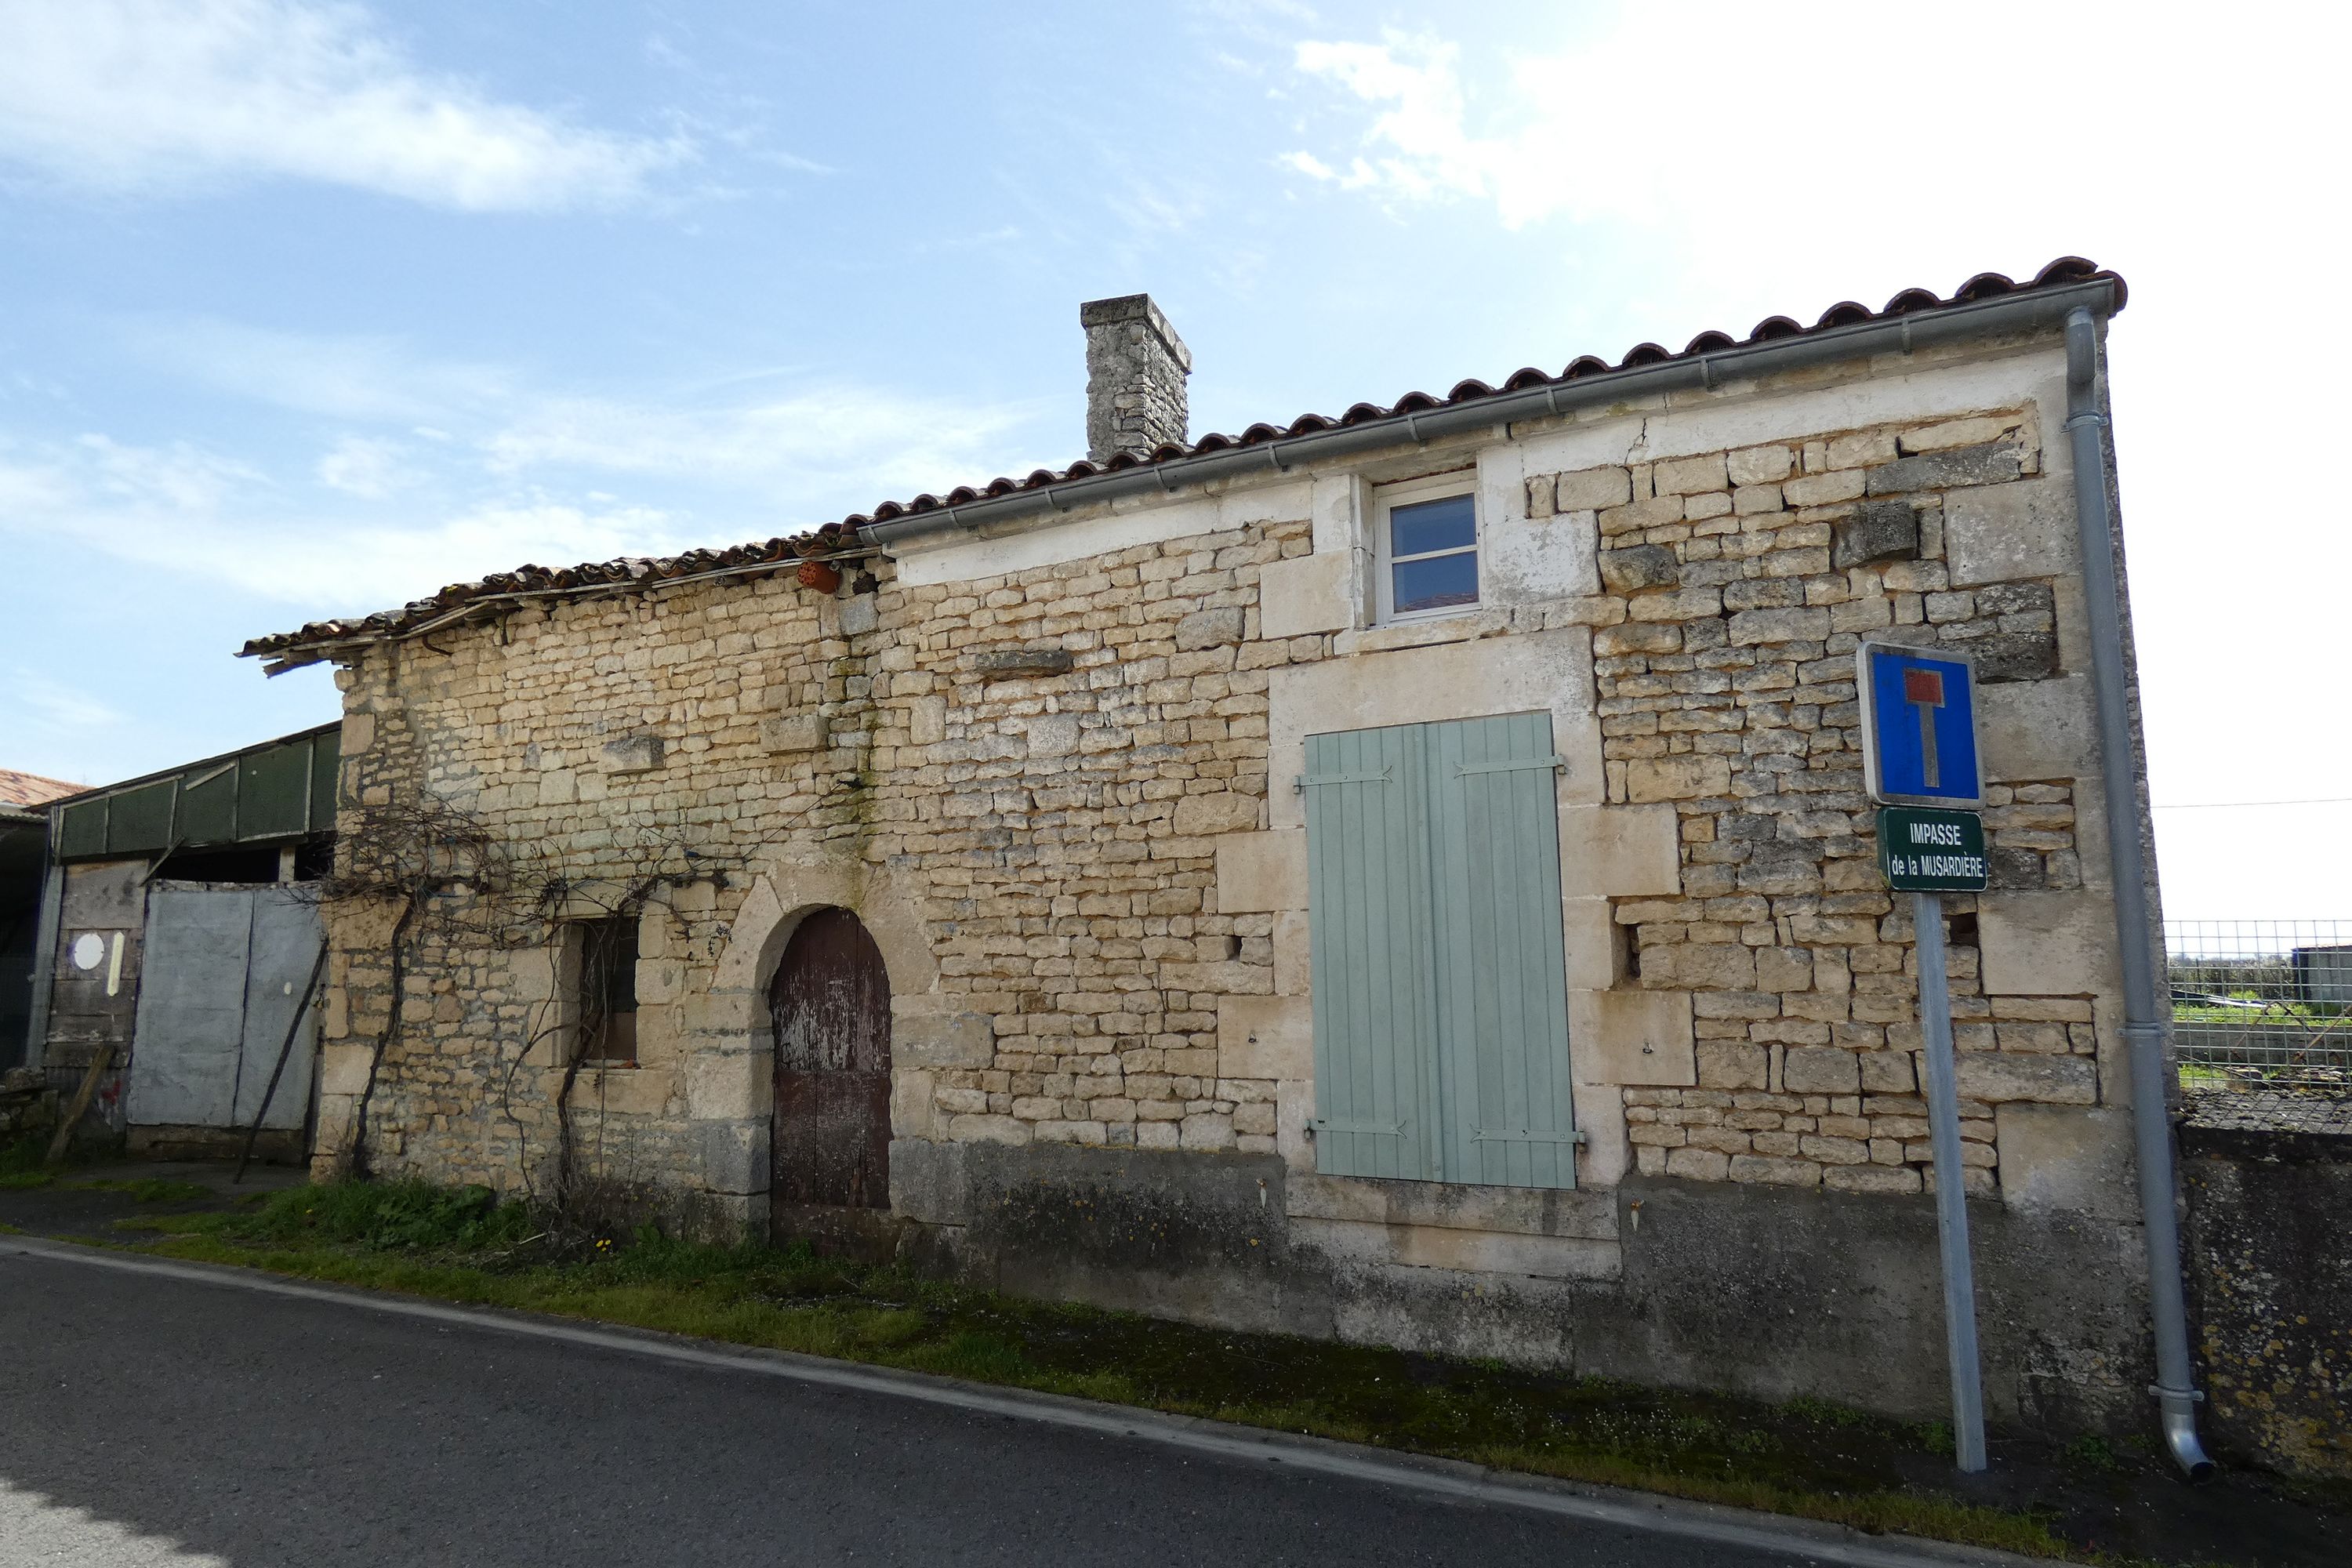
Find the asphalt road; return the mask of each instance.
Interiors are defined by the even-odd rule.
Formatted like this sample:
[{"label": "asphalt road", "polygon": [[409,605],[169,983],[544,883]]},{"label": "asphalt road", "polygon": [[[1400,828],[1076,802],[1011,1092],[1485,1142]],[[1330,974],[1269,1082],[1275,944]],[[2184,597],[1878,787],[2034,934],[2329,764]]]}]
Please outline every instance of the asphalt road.
[{"label": "asphalt road", "polygon": [[422,1321],[340,1300],[294,1299],[210,1281],[134,1273],[11,1250],[0,1237],[0,1565],[313,1567],[329,1564],[525,1564],[1021,1563],[1633,1564],[1728,1568],[1820,1561],[1812,1552],[1757,1550],[1481,1501],[1448,1500],[1411,1488],[940,1405],[870,1389],[827,1387],[740,1366],[678,1364],[624,1348],[520,1336],[479,1323]]}]

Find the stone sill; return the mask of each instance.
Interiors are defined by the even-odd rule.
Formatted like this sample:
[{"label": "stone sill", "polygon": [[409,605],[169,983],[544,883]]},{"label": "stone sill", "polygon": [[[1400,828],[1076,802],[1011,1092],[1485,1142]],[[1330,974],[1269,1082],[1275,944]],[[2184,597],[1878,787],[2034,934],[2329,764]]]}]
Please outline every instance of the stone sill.
[{"label": "stone sill", "polygon": [[1332,648],[1337,656],[1404,649],[1475,640],[1506,634],[1512,628],[1513,614],[1509,609],[1491,606],[1465,611],[1459,615],[1338,633]]},{"label": "stone sill", "polygon": [[1608,1190],[1518,1188],[1449,1183],[1322,1176],[1293,1172],[1285,1182],[1286,1215],[1297,1218],[1611,1241],[1620,1238],[1615,1194]]}]

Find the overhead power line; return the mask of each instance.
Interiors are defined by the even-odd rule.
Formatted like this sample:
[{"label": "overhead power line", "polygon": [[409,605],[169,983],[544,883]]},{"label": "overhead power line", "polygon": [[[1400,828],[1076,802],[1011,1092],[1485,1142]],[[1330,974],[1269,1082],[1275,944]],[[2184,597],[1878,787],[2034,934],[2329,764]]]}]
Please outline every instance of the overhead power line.
[{"label": "overhead power line", "polygon": [[2265,801],[2216,802],[2158,804],[2152,808],[2159,810],[2244,808],[2352,804],[2352,797],[2318,797],[2314,798]]}]

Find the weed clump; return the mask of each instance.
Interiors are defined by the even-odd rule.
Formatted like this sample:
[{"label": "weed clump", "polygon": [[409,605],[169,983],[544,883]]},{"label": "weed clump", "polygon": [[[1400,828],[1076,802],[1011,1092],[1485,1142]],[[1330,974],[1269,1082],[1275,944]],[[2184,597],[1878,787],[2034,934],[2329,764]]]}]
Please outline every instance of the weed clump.
[{"label": "weed clump", "polygon": [[350,1181],[278,1190],[252,1212],[220,1216],[208,1227],[227,1237],[270,1243],[325,1242],[380,1251],[481,1252],[514,1247],[530,1237],[535,1228],[530,1210],[520,1203],[500,1202],[489,1187],[477,1185],[448,1187],[415,1180],[378,1183]]},{"label": "weed clump", "polygon": [[54,1173],[44,1168],[47,1137],[37,1133],[28,1133],[9,1143],[0,1146],[0,1190],[26,1190],[47,1186],[55,1179]]}]

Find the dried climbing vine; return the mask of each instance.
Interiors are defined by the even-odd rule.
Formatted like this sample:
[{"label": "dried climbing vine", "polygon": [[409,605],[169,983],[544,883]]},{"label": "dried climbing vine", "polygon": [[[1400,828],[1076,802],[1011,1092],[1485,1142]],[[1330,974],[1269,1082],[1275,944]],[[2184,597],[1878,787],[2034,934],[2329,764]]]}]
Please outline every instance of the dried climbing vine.
[{"label": "dried climbing vine", "polygon": [[[341,1173],[362,1180],[373,1173],[371,1117],[384,1063],[402,1040],[408,984],[429,947],[509,951],[557,944],[566,928],[592,916],[639,918],[660,889],[707,881],[722,886],[744,858],[715,855],[688,844],[682,830],[645,825],[599,858],[614,874],[584,883],[556,873],[538,856],[502,842],[475,816],[433,795],[422,794],[346,814],[332,873],[311,887],[321,906],[395,910],[384,946],[389,992],[382,1027],[373,1034],[366,1080],[354,1103],[348,1140],[335,1158]],[[588,1182],[578,1157],[570,1100],[586,1058],[583,1050],[568,1051],[553,1103],[556,1146],[551,1191],[538,1191],[529,1153],[529,1126],[514,1104],[515,1081],[537,1047],[564,1032],[565,1020],[561,973],[514,1035],[500,1040],[499,1110],[517,1136],[519,1173],[530,1198],[562,1215],[579,1206]]]}]

